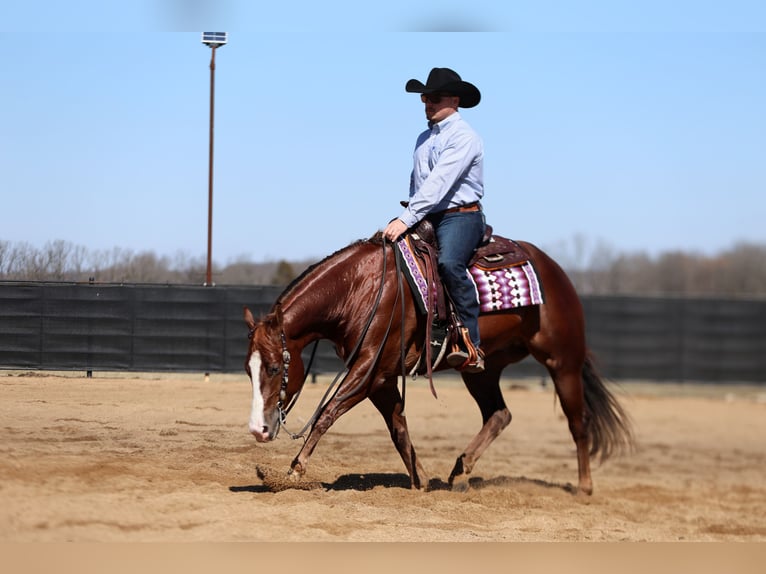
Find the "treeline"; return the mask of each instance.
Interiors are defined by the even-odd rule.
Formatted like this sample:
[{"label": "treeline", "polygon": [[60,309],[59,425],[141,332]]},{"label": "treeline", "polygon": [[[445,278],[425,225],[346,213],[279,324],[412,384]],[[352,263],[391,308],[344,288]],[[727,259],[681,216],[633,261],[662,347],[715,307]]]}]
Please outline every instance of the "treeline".
[{"label": "treeline", "polygon": [[[766,295],[766,244],[740,243],[713,256],[677,251],[671,251],[652,257],[643,253],[629,254],[617,253],[603,242],[593,246],[580,236],[567,243],[546,249],[564,268],[581,294],[759,296]],[[92,251],[65,241],[51,241],[39,249],[25,243],[12,243],[0,240],[0,281],[43,281],[121,283],[201,284],[205,282],[206,262],[202,257],[194,258],[181,253],[173,257],[159,256],[151,252],[136,252],[117,248],[105,251]],[[213,268],[213,282],[220,285],[285,285],[315,261],[281,261],[258,263],[242,260]]]},{"label": "treeline", "polygon": [[652,257],[644,253],[627,254],[617,253],[607,244],[601,243],[591,246],[581,237],[575,237],[570,244],[560,248],[557,256],[551,252],[566,271],[580,294],[719,296],[766,296],[766,244],[741,242],[715,255],[707,255],[677,251],[668,251]]},{"label": "treeline", "polygon": [[[172,257],[159,256],[152,252],[139,252],[118,248],[92,251],[82,246],[59,240],[48,242],[41,248],[36,248],[26,243],[13,243],[0,240],[0,280],[11,281],[99,282],[104,283],[205,284],[206,275],[206,259],[202,257],[191,257],[181,252]],[[311,264],[311,260],[298,262],[283,261],[259,263],[236,261],[223,267],[213,264],[213,283],[225,285],[285,285]]]}]

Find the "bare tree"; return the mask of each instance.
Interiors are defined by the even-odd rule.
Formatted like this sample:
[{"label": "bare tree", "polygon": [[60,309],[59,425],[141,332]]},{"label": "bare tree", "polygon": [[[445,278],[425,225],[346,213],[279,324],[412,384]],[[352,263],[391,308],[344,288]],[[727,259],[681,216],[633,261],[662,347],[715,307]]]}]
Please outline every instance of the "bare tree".
[{"label": "bare tree", "polygon": [[716,258],[718,263],[716,277],[719,291],[752,295],[757,294],[766,294],[766,247],[745,243],[740,243],[731,250]]},{"label": "bare tree", "polygon": [[12,248],[9,242],[0,239],[0,277],[4,277],[8,274],[9,256]]},{"label": "bare tree", "polygon": [[288,285],[296,276],[296,275],[291,264],[285,260],[281,260],[277,265],[275,272],[271,279],[271,285]]}]

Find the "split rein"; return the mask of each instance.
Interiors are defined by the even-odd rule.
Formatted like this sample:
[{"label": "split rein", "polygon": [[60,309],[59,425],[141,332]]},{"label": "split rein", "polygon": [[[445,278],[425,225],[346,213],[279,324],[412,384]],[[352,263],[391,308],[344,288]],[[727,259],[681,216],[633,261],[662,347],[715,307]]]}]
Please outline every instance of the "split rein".
[{"label": "split rein", "polygon": [[[344,369],[337,374],[320,401],[319,405],[302,429],[296,433],[291,433],[286,426],[287,416],[297,401],[308,377],[315,357],[319,341],[315,341],[307,367],[305,368],[303,380],[298,392],[294,395],[286,407],[283,405],[287,395],[288,379],[288,372],[291,356],[287,346],[284,330],[280,331],[282,350],[282,378],[277,406],[279,423],[291,439],[295,440],[301,438],[306,439],[305,433],[317,420],[331,399],[336,397],[356,358],[380,305],[385,285],[387,267],[386,242],[384,237],[382,244],[382,266],[380,287],[371,311],[356,345],[344,363]],[[404,322],[406,309],[400,261],[395,252],[397,284],[397,299],[401,299],[401,342],[402,402],[404,407],[406,385],[406,372],[405,364],[406,352],[404,340]],[[388,339],[393,321],[394,314],[393,309],[386,331],[368,371],[358,384],[337,399],[342,400],[361,391],[368,380]]]}]

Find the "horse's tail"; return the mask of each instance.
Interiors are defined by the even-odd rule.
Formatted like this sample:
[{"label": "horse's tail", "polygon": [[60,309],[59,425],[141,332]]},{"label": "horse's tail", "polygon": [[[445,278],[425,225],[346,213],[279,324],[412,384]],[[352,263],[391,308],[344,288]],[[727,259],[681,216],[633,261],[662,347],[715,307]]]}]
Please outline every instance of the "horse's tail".
[{"label": "horse's tail", "polygon": [[584,389],[584,397],[589,420],[589,431],[591,443],[590,456],[600,456],[600,462],[605,462],[611,455],[633,450],[635,444],[631,421],[629,416],[606,385],[595,364],[595,360],[592,354],[588,351],[582,370]]}]

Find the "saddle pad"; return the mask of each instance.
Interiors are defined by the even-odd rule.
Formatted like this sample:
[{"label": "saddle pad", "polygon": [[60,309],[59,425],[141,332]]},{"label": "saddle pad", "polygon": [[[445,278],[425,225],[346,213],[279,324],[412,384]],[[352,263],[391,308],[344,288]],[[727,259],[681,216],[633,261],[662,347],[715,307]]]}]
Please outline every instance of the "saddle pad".
[{"label": "saddle pad", "polygon": [[409,242],[409,234],[405,234],[396,244],[398,248],[401,259],[404,263],[404,267],[407,272],[406,276],[421,314],[427,314],[427,306],[429,299],[429,288],[425,273],[420,267],[421,261],[415,256],[412,248]]},{"label": "saddle pad", "polygon": [[487,313],[543,303],[543,295],[541,286],[531,261],[526,261],[521,264],[494,270],[484,270],[474,266],[470,267],[469,271],[479,293],[480,312]]},{"label": "saddle pad", "polygon": [[[486,270],[473,266],[469,268],[469,274],[476,287],[481,313],[487,313],[520,307],[540,304],[544,302],[542,288],[531,260],[520,264],[493,270]],[[420,266],[422,262],[414,254],[408,240],[409,236],[405,236],[396,243],[406,270],[406,275],[421,313],[425,314],[429,300],[429,286],[425,275]]]}]

